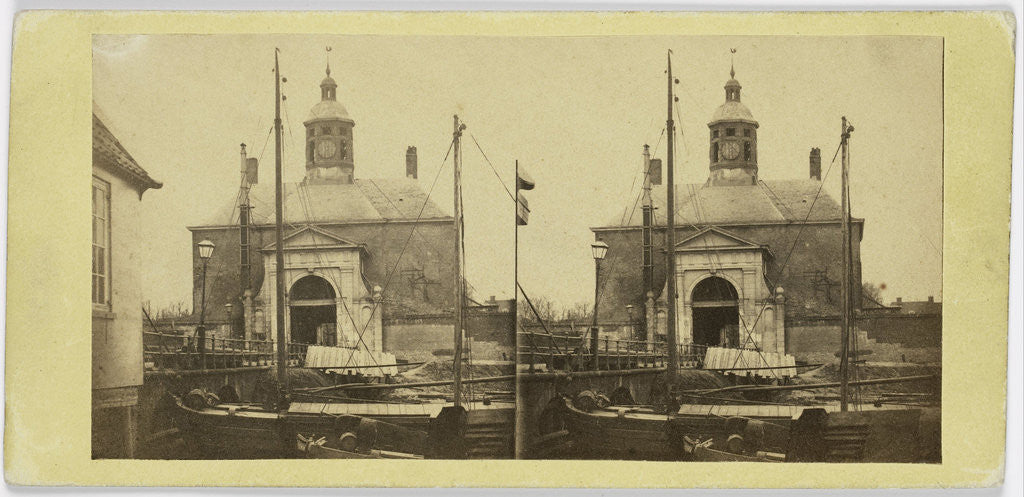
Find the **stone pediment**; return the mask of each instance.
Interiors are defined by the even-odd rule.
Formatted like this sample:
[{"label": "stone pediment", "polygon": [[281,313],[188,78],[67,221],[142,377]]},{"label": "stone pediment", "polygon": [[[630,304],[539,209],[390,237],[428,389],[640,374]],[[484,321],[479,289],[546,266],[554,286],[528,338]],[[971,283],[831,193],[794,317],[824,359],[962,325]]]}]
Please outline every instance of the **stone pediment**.
[{"label": "stone pediment", "polygon": [[676,244],[676,251],[713,250],[734,250],[738,249],[757,250],[764,248],[760,245],[741,238],[727,231],[717,228],[707,228],[681,241]]},{"label": "stone pediment", "polygon": [[[333,250],[344,249],[364,250],[364,245],[353,243],[324,230],[314,226],[306,226],[296,230],[285,236],[283,240],[284,250],[288,251],[307,250],[320,250],[329,249]],[[276,249],[276,243],[272,242],[263,249],[265,251],[272,251]]]}]

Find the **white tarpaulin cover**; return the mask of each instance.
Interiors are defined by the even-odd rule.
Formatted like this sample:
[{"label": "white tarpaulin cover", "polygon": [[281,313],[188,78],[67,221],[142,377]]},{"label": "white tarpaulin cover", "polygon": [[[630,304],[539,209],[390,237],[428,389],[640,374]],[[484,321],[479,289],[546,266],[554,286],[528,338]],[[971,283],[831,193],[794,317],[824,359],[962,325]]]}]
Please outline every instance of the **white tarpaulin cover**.
[{"label": "white tarpaulin cover", "polygon": [[795,376],[796,368],[776,369],[760,369],[744,370],[735,368],[774,368],[786,366],[795,366],[795,359],[792,355],[766,352],[749,349],[742,349],[715,347],[708,347],[704,361],[703,369],[730,370],[725,372],[735,374],[745,375],[748,371],[752,374],[770,377]]},{"label": "white tarpaulin cover", "polygon": [[397,375],[396,359],[394,354],[383,352],[368,352],[364,349],[355,349],[343,347],[320,346],[312,345],[307,348],[305,367],[319,368],[340,366],[336,369],[325,369],[328,371],[340,374],[349,373],[361,373],[366,376],[380,377],[386,375]]}]

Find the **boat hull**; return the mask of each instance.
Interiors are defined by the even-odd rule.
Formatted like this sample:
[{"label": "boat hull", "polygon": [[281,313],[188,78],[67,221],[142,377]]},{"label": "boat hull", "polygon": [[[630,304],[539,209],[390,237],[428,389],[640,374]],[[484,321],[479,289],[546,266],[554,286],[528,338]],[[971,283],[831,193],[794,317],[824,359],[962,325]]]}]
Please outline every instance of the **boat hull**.
[{"label": "boat hull", "polygon": [[209,459],[275,459],[295,457],[295,432],[284,422],[279,414],[261,409],[231,411],[232,405],[226,406],[222,409],[208,408],[198,410],[182,405],[179,401],[175,421],[191,457]]}]

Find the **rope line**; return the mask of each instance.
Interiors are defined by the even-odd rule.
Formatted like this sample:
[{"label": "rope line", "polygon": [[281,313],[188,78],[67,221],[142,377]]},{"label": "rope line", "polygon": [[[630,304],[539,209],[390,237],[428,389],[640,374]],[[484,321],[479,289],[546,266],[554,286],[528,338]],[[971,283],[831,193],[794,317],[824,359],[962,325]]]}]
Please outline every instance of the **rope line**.
[{"label": "rope line", "polygon": [[[475,137],[471,132],[469,135],[487,163],[497,179],[513,202],[516,202],[517,200],[513,194],[501,178],[496,169],[480,146]],[[518,181],[518,178],[515,179]],[[461,198],[460,201],[461,204]]]}]

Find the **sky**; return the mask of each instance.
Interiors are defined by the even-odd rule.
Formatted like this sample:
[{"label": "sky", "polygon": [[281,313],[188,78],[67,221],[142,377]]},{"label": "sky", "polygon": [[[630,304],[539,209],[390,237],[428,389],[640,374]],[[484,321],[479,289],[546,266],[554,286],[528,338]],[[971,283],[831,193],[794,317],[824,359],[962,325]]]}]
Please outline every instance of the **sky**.
[{"label": "sky", "polygon": [[[279,48],[286,100],[283,104],[285,181],[300,181],[304,172],[302,120],[319,99],[328,46],[339,98],[356,122],[353,148],[356,178],[403,177],[406,146],[418,147],[419,181],[426,192],[437,177],[432,197],[444,211],[452,211],[451,157],[442,163],[451,138],[453,113],[467,124],[462,147],[468,278],[478,296],[513,297],[514,205],[505,188],[511,188],[516,159],[537,183],[527,194],[532,212],[529,225],[519,229],[519,279],[531,296],[543,296],[566,307],[593,299],[592,226],[605,226],[635,202],[640,181],[643,144],[650,144],[657,158],[665,155],[665,56],[671,48],[678,92],[676,182],[703,183],[708,175],[707,121],[723,100],[733,47],[736,76],[743,86],[742,99],[758,121],[759,176],[764,180],[807,178],[809,149],[821,148],[824,174],[839,143],[840,118],[845,115],[856,128],[851,143],[851,191],[853,215],[867,220],[861,246],[864,281],[885,286],[883,300],[941,298],[942,226],[942,40],[924,37],[654,37],[495,37],[276,35],[95,35],[93,96],[102,118],[142,167],[165,185],[143,198],[144,297],[157,309],[190,299],[191,280],[190,226],[204,223],[237,193],[239,143],[247,143],[250,156],[261,157],[261,182],[272,179],[273,49]],[[839,160],[825,181],[825,191],[839,199]]]}]

